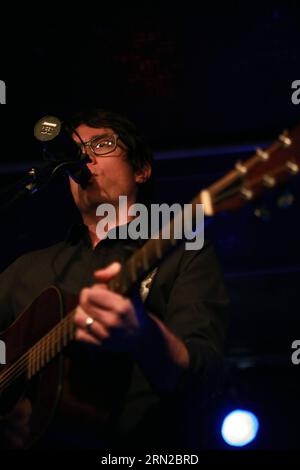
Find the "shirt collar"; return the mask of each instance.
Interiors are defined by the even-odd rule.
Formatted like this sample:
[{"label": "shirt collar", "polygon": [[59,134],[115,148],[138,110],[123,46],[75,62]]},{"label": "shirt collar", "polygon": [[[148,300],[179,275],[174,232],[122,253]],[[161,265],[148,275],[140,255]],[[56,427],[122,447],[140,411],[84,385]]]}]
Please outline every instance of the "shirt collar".
[{"label": "shirt collar", "polygon": [[[77,223],[72,225],[67,234],[66,242],[73,245],[82,242],[90,247],[91,243],[88,227],[83,223]],[[121,242],[125,245],[133,245],[137,247],[141,247],[147,240],[140,238],[136,240],[129,239],[131,238],[121,239],[119,237],[119,226],[118,226],[111,229],[108,233],[107,237],[99,243],[116,242]],[[128,226],[130,222],[124,225]]]}]

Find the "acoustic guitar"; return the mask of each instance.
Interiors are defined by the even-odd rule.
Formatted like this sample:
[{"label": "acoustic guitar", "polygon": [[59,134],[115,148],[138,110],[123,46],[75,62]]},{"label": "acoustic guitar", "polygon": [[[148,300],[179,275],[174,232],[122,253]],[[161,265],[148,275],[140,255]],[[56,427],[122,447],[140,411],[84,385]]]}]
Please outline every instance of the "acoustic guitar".
[{"label": "acoustic guitar", "polygon": [[[84,429],[84,425],[100,439],[102,434],[113,420],[119,403],[111,390],[118,384],[104,383],[90,378],[99,375],[88,369],[88,361],[81,360],[81,352],[77,342],[73,341],[75,332],[73,317],[77,301],[76,297],[51,286],[41,294],[17,319],[8,329],[1,333],[0,340],[6,344],[6,364],[0,366],[0,415],[6,415],[22,397],[27,396],[32,404],[32,413],[30,419],[30,432],[26,442],[26,447],[35,446],[46,432],[46,435],[57,420],[57,429],[72,430],[77,424],[78,429]],[[289,132],[285,131],[268,149],[258,149],[254,155],[247,160],[236,163],[235,168],[215,183],[197,194],[191,202],[194,209],[198,203],[204,204],[204,214],[209,217],[225,210],[236,210],[248,202],[256,199],[265,191],[275,187],[292,176],[299,174],[300,156],[300,125]],[[124,295],[130,295],[130,291],[140,283],[181,240],[174,237],[174,221],[170,221],[170,239],[162,238],[161,231],[158,237],[149,240],[125,262],[120,273],[108,284],[111,290]],[[111,357],[102,353],[98,356],[104,367],[114,367]],[[125,354],[124,361],[124,378],[129,363]]]}]

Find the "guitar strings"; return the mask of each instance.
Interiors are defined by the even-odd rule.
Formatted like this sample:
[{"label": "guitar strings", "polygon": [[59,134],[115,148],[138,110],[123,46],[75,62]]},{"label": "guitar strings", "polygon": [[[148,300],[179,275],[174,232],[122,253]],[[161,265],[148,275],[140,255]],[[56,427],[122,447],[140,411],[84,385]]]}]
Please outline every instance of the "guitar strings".
[{"label": "guitar strings", "polygon": [[[26,371],[31,373],[29,378],[31,378],[39,372],[43,366],[56,356],[61,350],[71,342],[74,337],[75,326],[72,321],[74,310],[65,317],[53,328],[24,354],[17,359],[14,363],[4,370],[0,376],[0,389],[3,389],[7,387],[23,373]],[[117,291],[120,284],[117,279],[113,279],[110,283],[110,290]]]},{"label": "guitar strings", "polygon": [[[1,378],[0,383],[5,386],[13,379],[17,377],[21,373],[26,370],[28,366],[36,361],[35,366],[38,366],[37,360],[40,359],[41,353],[48,352],[48,355],[53,355],[53,351],[57,344],[52,341],[59,338],[55,338],[62,325],[59,324],[53,329],[43,338],[28,351],[16,361],[13,365],[6,369],[0,378]],[[54,349],[49,354],[50,348]],[[38,371],[38,367],[36,367],[36,372]]]},{"label": "guitar strings", "polygon": [[3,372],[0,376],[0,387],[4,389],[5,388],[24,372],[32,369],[32,377],[42,368],[44,364],[48,362],[56,356],[61,350],[65,346],[74,338],[75,325],[73,323],[72,318],[75,311],[72,311],[40,340]]},{"label": "guitar strings", "polygon": [[[38,360],[40,363],[47,362],[51,357],[51,359],[58,353],[60,348],[56,352],[55,350],[59,345],[60,336],[57,334],[63,331],[65,336],[65,326],[69,324],[69,318],[65,317],[62,321],[28,351],[16,361],[13,365],[6,369],[0,377],[0,385],[7,386],[11,380],[16,378],[24,371],[31,365],[34,364],[33,369],[33,375],[39,371],[41,367],[39,365]],[[44,353],[48,353],[47,354],[46,362],[44,357],[43,358]],[[69,331],[70,337],[73,331]]]},{"label": "guitar strings", "polygon": [[[8,386],[22,374],[26,371],[31,373],[30,379],[39,372],[42,367],[52,359],[66,346],[71,342],[74,337],[75,326],[71,320],[75,311],[73,310],[65,317],[51,330],[24,354],[17,359],[13,364],[4,370],[2,374],[0,374],[0,389],[4,389]],[[120,290],[116,288],[115,283],[117,279],[112,279],[110,288],[115,291]]]}]

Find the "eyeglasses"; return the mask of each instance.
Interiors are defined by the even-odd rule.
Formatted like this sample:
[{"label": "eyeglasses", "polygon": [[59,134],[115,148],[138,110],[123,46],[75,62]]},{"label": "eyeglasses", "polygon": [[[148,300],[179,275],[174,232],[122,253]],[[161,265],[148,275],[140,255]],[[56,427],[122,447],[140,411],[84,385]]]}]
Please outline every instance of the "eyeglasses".
[{"label": "eyeglasses", "polygon": [[88,141],[81,144],[83,146],[88,146],[94,155],[98,156],[102,156],[108,154],[112,152],[116,149],[119,136],[116,134],[109,134],[111,135],[100,136],[96,136],[91,139]]}]

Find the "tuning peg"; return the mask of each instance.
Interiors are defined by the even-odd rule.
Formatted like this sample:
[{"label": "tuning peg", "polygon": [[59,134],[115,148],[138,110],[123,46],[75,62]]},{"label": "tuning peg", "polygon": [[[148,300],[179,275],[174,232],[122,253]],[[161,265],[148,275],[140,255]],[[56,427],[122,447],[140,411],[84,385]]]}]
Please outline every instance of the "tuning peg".
[{"label": "tuning peg", "polygon": [[292,143],[292,141],[290,137],[289,138],[289,133],[286,129],[279,137],[279,141],[283,144],[284,147],[289,147]]},{"label": "tuning peg", "polygon": [[273,188],[276,184],[276,179],[272,176],[266,174],[266,175],[263,176],[263,182],[265,186],[269,188]]},{"label": "tuning peg", "polygon": [[246,166],[242,163],[244,162],[239,161],[235,163],[235,168],[240,174],[241,175],[245,175],[247,172],[248,171]]},{"label": "tuning peg", "polygon": [[286,165],[291,174],[295,174],[299,173],[299,165],[295,162],[291,161],[287,161]]},{"label": "tuning peg", "polygon": [[268,160],[270,155],[269,154],[268,152],[263,150],[260,148],[256,148],[256,154],[261,160],[262,161],[266,161]]}]

